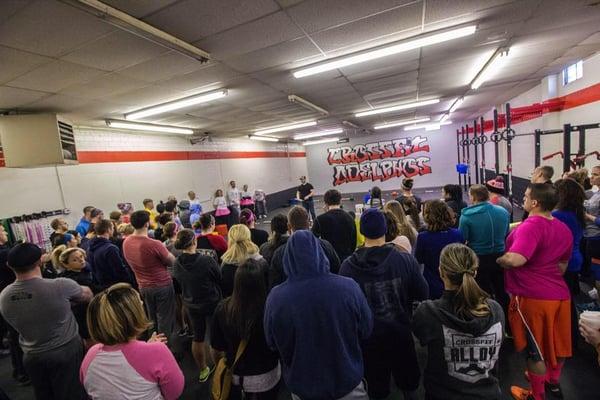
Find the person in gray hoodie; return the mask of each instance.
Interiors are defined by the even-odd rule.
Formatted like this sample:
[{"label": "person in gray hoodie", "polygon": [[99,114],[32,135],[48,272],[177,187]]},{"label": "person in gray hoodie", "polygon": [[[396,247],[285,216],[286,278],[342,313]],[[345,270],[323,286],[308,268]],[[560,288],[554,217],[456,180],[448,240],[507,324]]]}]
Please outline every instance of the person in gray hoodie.
[{"label": "person in gray hoodie", "polygon": [[440,274],[445,286],[444,294],[440,299],[423,302],[417,309],[413,317],[413,332],[423,346],[426,346],[428,355],[424,383],[427,400],[498,400],[502,398],[497,378],[493,374],[503,338],[504,313],[501,306],[479,287],[474,279],[478,268],[478,259],[475,253],[465,245],[455,243],[445,247],[440,256]]},{"label": "person in gray hoodie", "polygon": [[411,255],[401,251],[393,244],[386,244],[385,237],[387,228],[384,214],[379,209],[371,208],[362,214],[360,222],[360,231],[365,237],[365,245],[357,250],[342,263],[340,275],[349,277],[356,281],[365,295],[374,316],[374,324],[372,336],[362,342],[362,351],[365,364],[365,376],[368,386],[369,398],[374,399],[382,399],[388,397],[390,390],[390,379],[392,375],[397,387],[403,391],[404,400],[416,399],[416,393],[420,379],[420,371],[410,326],[410,318],[413,302],[427,299],[429,292],[427,283],[421,272],[416,259]]}]

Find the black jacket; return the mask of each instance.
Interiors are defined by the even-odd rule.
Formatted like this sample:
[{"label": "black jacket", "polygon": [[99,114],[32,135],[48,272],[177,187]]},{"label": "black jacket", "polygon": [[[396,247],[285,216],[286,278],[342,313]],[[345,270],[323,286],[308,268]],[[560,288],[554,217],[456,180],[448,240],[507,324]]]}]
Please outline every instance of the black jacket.
[{"label": "black jacket", "polygon": [[212,314],[217,305],[222,298],[221,283],[221,272],[217,263],[214,258],[199,254],[192,254],[182,253],[176,260],[173,269],[173,275],[180,285],[182,289],[182,296],[184,304],[191,309],[197,310],[202,313]]},{"label": "black jacket", "polygon": [[320,215],[315,219],[312,231],[316,236],[324,239],[330,242],[342,262],[353,253],[356,247],[357,239],[357,235],[355,222],[349,213],[341,209],[334,209]]},{"label": "black jacket", "polygon": [[131,283],[132,280],[122,258],[119,248],[106,238],[100,237],[95,237],[90,242],[88,253],[88,261],[90,265],[95,283],[102,288],[106,288],[116,283],[122,282]]},{"label": "black jacket", "polygon": [[[269,266],[268,279],[270,289],[279,284],[284,282],[287,278],[283,268],[283,259],[287,244],[279,247],[274,253]],[[331,244],[327,240],[319,239],[322,247],[329,262],[330,272],[337,274],[340,268],[340,260]]]},{"label": "black jacket", "polygon": [[268,242],[264,243],[260,248],[259,252],[263,257],[269,266],[273,256],[276,250],[280,247],[286,244],[289,237],[288,234],[280,237],[278,241],[274,243]]}]

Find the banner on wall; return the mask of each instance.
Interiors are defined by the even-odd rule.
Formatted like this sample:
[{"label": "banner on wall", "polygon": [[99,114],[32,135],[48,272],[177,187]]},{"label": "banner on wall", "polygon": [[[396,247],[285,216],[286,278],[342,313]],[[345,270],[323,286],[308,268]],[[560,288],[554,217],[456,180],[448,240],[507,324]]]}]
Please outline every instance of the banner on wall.
[{"label": "banner on wall", "polygon": [[432,174],[429,154],[431,150],[426,137],[416,136],[414,137],[374,142],[349,146],[341,146],[327,149],[328,153],[327,161],[333,168],[333,186],[354,182],[373,181],[386,181],[392,178],[401,177],[409,178],[419,175]]}]

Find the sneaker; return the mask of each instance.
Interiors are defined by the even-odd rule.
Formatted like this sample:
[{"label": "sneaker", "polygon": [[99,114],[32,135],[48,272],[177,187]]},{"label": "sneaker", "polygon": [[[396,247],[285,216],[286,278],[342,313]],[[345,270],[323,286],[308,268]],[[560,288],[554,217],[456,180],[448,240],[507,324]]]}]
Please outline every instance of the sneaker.
[{"label": "sneaker", "polygon": [[213,369],[207,366],[200,372],[199,377],[199,382],[203,383],[206,382],[212,373],[213,371]]},{"label": "sneaker", "polygon": [[551,394],[552,396],[553,397],[559,399],[563,399],[563,396],[560,384],[556,384],[548,382],[545,382],[545,388],[546,392]]},{"label": "sneaker", "polygon": [[511,394],[514,400],[535,400],[533,396],[531,391],[517,386],[512,386],[511,389]]}]

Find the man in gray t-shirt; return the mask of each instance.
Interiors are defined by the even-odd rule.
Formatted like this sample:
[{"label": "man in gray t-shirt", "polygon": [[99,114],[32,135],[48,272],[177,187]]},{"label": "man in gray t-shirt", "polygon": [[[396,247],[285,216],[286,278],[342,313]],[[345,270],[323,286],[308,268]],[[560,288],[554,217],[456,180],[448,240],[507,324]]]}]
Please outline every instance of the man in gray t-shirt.
[{"label": "man in gray t-shirt", "polygon": [[37,399],[85,399],[85,393],[79,381],[78,372],[83,356],[83,347],[79,336],[77,323],[71,311],[71,302],[88,302],[93,295],[89,287],[82,287],[72,280],[60,278],[53,280],[41,278],[41,250],[35,244],[25,243],[16,246],[9,251],[7,263],[15,273],[16,281],[5,288],[0,294],[0,312],[4,318],[20,335],[20,343],[24,353],[24,366],[30,377]]}]

